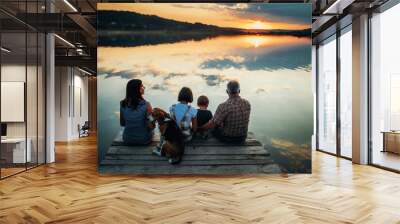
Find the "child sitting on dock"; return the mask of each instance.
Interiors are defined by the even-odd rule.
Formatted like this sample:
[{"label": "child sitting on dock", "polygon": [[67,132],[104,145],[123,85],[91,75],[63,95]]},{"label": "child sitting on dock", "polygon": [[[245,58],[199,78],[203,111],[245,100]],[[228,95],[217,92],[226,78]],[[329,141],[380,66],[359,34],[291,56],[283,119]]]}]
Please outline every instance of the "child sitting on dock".
[{"label": "child sitting on dock", "polygon": [[[198,97],[197,102],[198,107],[199,107],[197,111],[197,124],[199,128],[209,122],[212,118],[213,116],[211,111],[209,109],[208,111],[209,100],[207,96],[203,95],[202,95]],[[208,130],[204,130],[206,131],[202,131],[198,132],[199,136],[204,139],[208,138]]]},{"label": "child sitting on dock", "polygon": [[197,119],[196,121],[197,110],[189,104],[193,102],[193,95],[191,89],[187,87],[183,87],[179,92],[178,99],[179,103],[175,104],[170,107],[170,116],[175,120],[177,124],[180,128],[185,142],[189,142],[192,138],[192,134],[196,131],[197,127]]}]

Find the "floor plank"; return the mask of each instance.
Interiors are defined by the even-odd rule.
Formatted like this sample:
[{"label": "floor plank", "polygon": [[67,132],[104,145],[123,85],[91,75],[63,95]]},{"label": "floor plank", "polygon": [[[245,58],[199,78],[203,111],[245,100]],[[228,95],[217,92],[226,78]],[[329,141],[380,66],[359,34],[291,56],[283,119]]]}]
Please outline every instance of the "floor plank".
[{"label": "floor plank", "polygon": [[[250,155],[250,154],[254,155],[259,154],[263,155],[268,154],[268,151],[262,147],[258,146],[254,147],[248,147],[244,148],[241,146],[234,146],[225,148],[217,147],[209,146],[211,147],[205,147],[201,146],[196,148],[192,147],[185,147],[185,155],[215,155],[217,150],[219,155],[236,155],[245,154]],[[150,154],[154,148],[150,147],[142,146],[128,147],[130,146],[113,146],[108,149],[107,155],[146,155]]]},{"label": "floor plank", "polygon": [[56,144],[56,163],[40,167],[0,181],[0,223],[180,223],[390,223],[400,223],[400,175],[369,166],[355,165],[349,161],[318,152],[313,152],[313,165],[312,174],[287,175],[283,174],[265,175],[210,176],[171,176],[153,177],[126,175],[99,175],[97,169],[96,138],[90,137],[75,142]]},{"label": "floor plank", "polygon": [[[222,146],[226,147],[235,146],[241,145],[239,146],[262,146],[261,142],[254,138],[254,134],[253,133],[249,133],[247,138],[246,139],[243,143],[232,143],[222,142],[218,140],[211,135],[206,139],[203,139],[198,137],[194,137],[191,141],[186,143],[187,146]],[[122,131],[120,131],[116,136],[113,141],[112,144],[114,146],[123,146],[125,145],[122,139]],[[157,145],[159,142],[160,137],[158,133],[153,136],[153,140],[150,145],[153,146]]]},{"label": "floor plank", "polygon": [[[271,155],[268,153],[263,153],[265,154],[257,155],[258,154],[252,155],[241,154],[237,155],[206,155],[208,154],[202,155],[197,155],[185,154],[184,156],[184,160],[224,160],[229,159],[234,160],[255,159],[263,159]],[[128,155],[110,154],[105,157],[105,159],[112,160],[112,159],[119,160],[156,160],[165,161],[166,159],[165,157],[161,157],[153,155]]]},{"label": "floor plank", "polygon": [[168,163],[166,158],[164,161],[160,160],[103,160],[100,165],[123,165],[146,166],[165,166],[172,169],[176,169],[183,168],[186,166],[205,166],[205,165],[209,166],[230,165],[254,165],[273,164],[272,160],[268,158],[256,159],[235,159],[237,160],[231,159],[226,159],[198,160],[200,159],[192,160],[187,160],[183,158],[181,163],[172,166]]}]

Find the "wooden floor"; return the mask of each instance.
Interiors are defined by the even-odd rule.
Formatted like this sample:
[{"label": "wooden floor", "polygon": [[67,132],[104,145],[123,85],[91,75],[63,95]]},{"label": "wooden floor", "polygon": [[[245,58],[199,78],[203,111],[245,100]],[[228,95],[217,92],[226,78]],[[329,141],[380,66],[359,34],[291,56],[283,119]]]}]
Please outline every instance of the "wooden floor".
[{"label": "wooden floor", "polygon": [[14,168],[10,168],[6,167],[8,168],[1,168],[1,172],[2,178],[5,177],[10,176],[17,173],[22,172],[26,170],[25,167],[21,168],[20,167]]},{"label": "wooden floor", "polygon": [[0,181],[0,223],[173,223],[382,223],[400,223],[400,175],[368,166],[351,165],[351,162],[318,152],[313,152],[313,175],[272,175],[227,177],[203,176],[160,177],[116,176],[99,176],[96,169],[96,143],[94,138],[86,138],[85,140],[63,144],[57,144],[56,163],[38,168]]},{"label": "wooden floor", "polygon": [[374,164],[375,164],[393,169],[398,170],[400,170],[400,155],[398,154],[393,153],[389,152],[383,152],[376,150],[373,155],[373,160]]}]

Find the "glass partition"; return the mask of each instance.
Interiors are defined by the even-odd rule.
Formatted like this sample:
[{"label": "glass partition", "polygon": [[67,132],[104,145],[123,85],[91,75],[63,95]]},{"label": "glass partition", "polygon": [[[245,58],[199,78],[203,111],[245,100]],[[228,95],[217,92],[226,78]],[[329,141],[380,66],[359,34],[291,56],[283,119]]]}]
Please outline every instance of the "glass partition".
[{"label": "glass partition", "polygon": [[333,36],[323,43],[319,45],[318,52],[318,125],[318,149],[324,151],[331,153],[336,153],[336,83],[336,36]]},{"label": "glass partition", "polygon": [[[0,12],[0,45],[1,49],[0,66],[0,82],[1,80],[0,107],[1,134],[0,155],[0,178],[4,178],[36,166],[45,163],[45,63],[46,55],[45,48],[46,40],[44,34],[32,27],[10,16]],[[43,1],[16,1],[7,3],[9,8],[15,9],[19,16],[23,16],[25,12],[32,13],[39,13],[43,11]]]},{"label": "glass partition", "polygon": [[351,26],[341,31],[340,42],[340,106],[340,145],[341,143],[340,150],[341,155],[348,158],[352,158],[352,33]]},{"label": "glass partition", "polygon": [[371,84],[371,131],[372,148],[371,153],[371,162],[376,165],[396,170],[400,170],[400,65],[398,55],[400,51],[400,46],[398,41],[400,38],[400,30],[398,27],[398,21],[400,21],[400,4],[399,4],[379,14],[374,15],[371,19],[372,39],[371,57],[372,61]]},{"label": "glass partition", "polygon": [[1,174],[3,178],[25,170],[27,161],[30,162],[31,151],[25,149],[30,146],[27,143],[27,132],[25,106],[26,92],[26,76],[27,72],[26,61],[27,57],[26,46],[26,32],[14,32],[4,33],[1,34],[1,45],[2,49],[1,64],[1,120],[2,124],[1,155],[2,167]]}]

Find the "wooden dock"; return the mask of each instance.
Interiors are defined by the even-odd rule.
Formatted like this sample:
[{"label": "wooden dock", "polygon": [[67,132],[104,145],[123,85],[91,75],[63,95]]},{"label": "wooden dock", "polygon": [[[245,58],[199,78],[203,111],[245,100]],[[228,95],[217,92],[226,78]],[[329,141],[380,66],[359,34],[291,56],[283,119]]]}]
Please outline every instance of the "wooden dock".
[{"label": "wooden dock", "polygon": [[263,146],[263,145],[250,134],[244,143],[240,144],[231,144],[221,142],[211,136],[207,139],[194,139],[185,146],[185,153],[180,164],[174,165],[169,164],[166,158],[153,155],[152,151],[159,142],[159,136],[154,136],[153,142],[147,146],[125,146],[122,141],[122,132],[120,132],[114,140],[105,157],[101,162],[99,166],[99,173],[154,175],[166,175],[170,174],[179,175],[189,175],[194,174],[199,175],[223,175],[246,174],[271,173],[280,173],[281,171],[278,165],[273,162],[268,151]]}]

